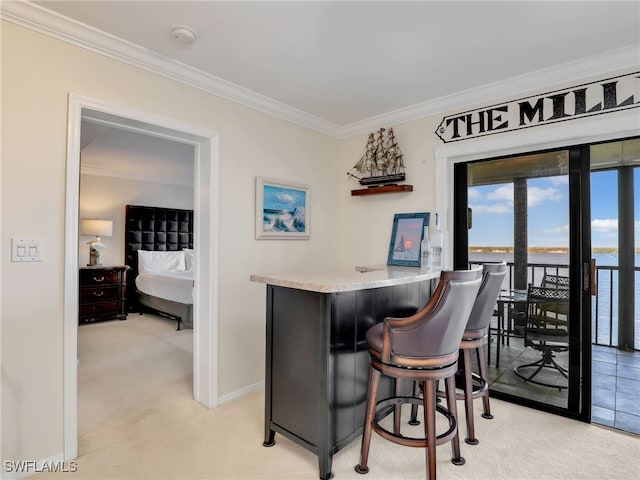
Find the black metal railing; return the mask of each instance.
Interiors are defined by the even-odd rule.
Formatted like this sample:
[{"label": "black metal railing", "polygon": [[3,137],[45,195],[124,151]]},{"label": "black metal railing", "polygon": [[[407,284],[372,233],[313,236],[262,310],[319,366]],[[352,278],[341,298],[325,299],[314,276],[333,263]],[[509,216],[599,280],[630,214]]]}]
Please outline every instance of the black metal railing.
[{"label": "black metal railing", "polygon": [[[596,274],[597,288],[592,303],[593,343],[597,345],[612,346],[618,346],[618,311],[619,293],[618,282],[619,268],[615,266],[598,266]],[[640,350],[640,267],[635,267],[635,286],[634,299],[630,299],[635,303],[635,329],[634,350]]]},{"label": "black metal railing", "polygon": [[[596,266],[596,291],[592,298],[592,344],[596,345],[618,347],[618,276],[619,266]],[[527,264],[527,284],[539,285],[546,274],[569,276],[569,265],[554,265],[537,263]],[[640,267],[635,267],[635,298],[631,301],[635,302],[635,333],[634,350],[640,350]],[[508,273],[505,279],[503,288],[511,290],[514,286],[514,280],[513,276],[514,264],[508,263]],[[472,266],[481,264],[481,262],[469,262]]]}]

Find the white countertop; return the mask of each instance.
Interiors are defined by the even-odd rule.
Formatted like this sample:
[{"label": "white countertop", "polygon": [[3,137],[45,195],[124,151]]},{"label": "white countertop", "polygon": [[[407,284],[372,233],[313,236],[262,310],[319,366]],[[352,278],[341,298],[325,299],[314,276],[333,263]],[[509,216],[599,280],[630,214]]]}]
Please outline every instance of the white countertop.
[{"label": "white countertop", "polygon": [[440,278],[440,270],[432,271],[425,268],[376,265],[375,266],[357,267],[352,271],[337,273],[280,273],[258,274],[251,275],[250,279],[254,282],[323,293],[333,293],[399,285]]}]

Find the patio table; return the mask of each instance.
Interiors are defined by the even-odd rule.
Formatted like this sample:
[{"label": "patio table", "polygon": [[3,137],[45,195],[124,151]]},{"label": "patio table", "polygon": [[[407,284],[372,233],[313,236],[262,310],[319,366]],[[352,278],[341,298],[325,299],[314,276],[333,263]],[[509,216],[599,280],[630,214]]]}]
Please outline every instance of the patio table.
[{"label": "patio table", "polygon": [[[514,311],[516,307],[526,304],[527,298],[527,289],[508,289],[501,291],[497,301],[497,311],[496,338],[496,368],[499,368],[500,358],[500,351],[501,345],[509,345],[510,337],[513,331],[512,326],[514,318]],[[490,364],[490,350],[488,353],[488,360]]]}]

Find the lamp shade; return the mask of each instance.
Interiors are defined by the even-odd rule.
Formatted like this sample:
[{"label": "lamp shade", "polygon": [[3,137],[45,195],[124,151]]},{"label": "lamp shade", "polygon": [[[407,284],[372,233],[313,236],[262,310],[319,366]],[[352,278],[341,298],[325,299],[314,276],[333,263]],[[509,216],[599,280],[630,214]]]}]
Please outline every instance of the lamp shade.
[{"label": "lamp shade", "polygon": [[108,237],[112,236],[113,221],[109,220],[85,219],[81,221],[81,226],[80,230],[82,235],[103,236]]}]

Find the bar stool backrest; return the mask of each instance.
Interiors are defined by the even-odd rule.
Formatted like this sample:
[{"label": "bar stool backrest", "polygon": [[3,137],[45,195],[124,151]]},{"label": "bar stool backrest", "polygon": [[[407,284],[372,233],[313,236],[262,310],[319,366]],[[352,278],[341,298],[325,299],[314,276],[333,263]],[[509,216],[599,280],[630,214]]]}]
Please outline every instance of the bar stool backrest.
[{"label": "bar stool backrest", "polygon": [[[392,363],[420,367],[422,359],[429,363],[433,358],[450,356],[458,351],[461,339],[476,298],[482,279],[482,268],[472,270],[445,271],[441,273],[440,282],[432,298],[425,307],[412,316],[402,319],[385,318],[385,333],[390,333],[390,350]],[[383,345],[383,362],[386,353]]]},{"label": "bar stool backrest", "polygon": [[466,329],[471,331],[487,329],[489,326],[507,270],[506,262],[487,263],[483,264],[483,279],[467,325]]}]

